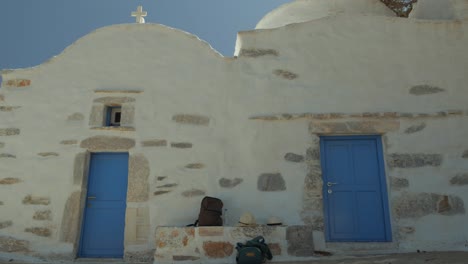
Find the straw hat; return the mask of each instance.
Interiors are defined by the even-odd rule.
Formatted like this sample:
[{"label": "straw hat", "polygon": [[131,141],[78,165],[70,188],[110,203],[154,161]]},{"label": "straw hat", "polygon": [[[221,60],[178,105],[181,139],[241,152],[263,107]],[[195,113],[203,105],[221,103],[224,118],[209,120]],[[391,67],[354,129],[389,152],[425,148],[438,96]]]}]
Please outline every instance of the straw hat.
[{"label": "straw hat", "polygon": [[267,225],[270,226],[278,226],[283,225],[283,224],[280,218],[273,216],[272,216],[268,218]]},{"label": "straw hat", "polygon": [[238,226],[243,227],[256,226],[256,221],[254,216],[249,212],[244,212],[240,218],[238,224]]}]

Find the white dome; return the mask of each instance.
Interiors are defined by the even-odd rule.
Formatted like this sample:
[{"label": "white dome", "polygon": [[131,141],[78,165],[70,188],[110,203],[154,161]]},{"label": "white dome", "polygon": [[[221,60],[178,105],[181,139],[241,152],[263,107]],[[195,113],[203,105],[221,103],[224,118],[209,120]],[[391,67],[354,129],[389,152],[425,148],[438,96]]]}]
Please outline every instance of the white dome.
[{"label": "white dome", "polygon": [[264,16],[257,25],[256,29],[274,28],[283,26],[288,24],[304,22],[342,13],[360,15],[367,14],[381,16],[396,16],[396,14],[386,6],[378,0],[296,0],[296,1],[283,5]]},{"label": "white dome", "polygon": [[418,19],[437,20],[463,20],[468,19],[468,0],[419,0],[414,6],[412,11],[408,17]]}]

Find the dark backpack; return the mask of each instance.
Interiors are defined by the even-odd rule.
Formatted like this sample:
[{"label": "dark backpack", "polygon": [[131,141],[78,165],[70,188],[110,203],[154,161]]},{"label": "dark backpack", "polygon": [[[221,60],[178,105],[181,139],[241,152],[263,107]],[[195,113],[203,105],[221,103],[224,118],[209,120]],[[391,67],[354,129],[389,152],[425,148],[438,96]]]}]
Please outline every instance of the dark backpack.
[{"label": "dark backpack", "polygon": [[262,236],[258,236],[253,239],[248,241],[244,244],[238,242],[236,248],[238,252],[236,259],[237,264],[259,264],[264,263],[266,259],[271,260],[273,257],[271,252],[263,237]]},{"label": "dark backpack", "polygon": [[221,217],[222,213],[223,203],[220,199],[206,196],[202,200],[199,214],[198,219],[194,224],[189,226],[223,226],[223,221]]}]

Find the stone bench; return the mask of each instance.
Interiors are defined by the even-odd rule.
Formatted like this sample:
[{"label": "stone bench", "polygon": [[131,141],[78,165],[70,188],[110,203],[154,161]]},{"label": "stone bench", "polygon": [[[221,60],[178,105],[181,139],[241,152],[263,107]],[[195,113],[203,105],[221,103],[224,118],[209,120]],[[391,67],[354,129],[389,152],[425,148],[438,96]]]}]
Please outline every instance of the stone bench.
[{"label": "stone bench", "polygon": [[218,264],[227,263],[236,263],[235,259],[237,252],[235,248],[238,242],[244,243],[253,238],[260,235],[264,237],[272,252],[273,256],[272,262],[290,261],[307,260],[316,259],[313,255],[314,252],[311,227],[305,226],[267,226],[245,227],[224,227],[157,227],[155,237],[156,249],[154,259],[154,264],[180,263],[214,263]]}]

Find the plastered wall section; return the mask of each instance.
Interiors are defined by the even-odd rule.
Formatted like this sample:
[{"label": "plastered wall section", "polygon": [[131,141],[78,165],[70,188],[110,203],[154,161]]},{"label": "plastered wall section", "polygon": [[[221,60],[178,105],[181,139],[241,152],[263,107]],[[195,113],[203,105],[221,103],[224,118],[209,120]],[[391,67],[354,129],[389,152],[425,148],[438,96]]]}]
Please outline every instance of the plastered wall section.
[{"label": "plastered wall section", "polygon": [[[433,249],[464,249],[468,230],[461,224],[467,220],[464,208],[468,198],[464,192],[467,146],[462,144],[467,134],[465,99],[468,95],[463,69],[466,61],[466,24],[461,22],[427,22],[388,18],[364,17],[359,18],[335,17],[277,29],[240,33],[238,59],[223,58],[193,36],[157,25],[119,25],[101,29],[81,39],[52,60],[36,68],[2,72],[0,142],[2,180],[0,198],[2,246],[2,252],[31,252],[51,256],[72,257],[78,238],[63,240],[64,211],[71,196],[83,195],[85,188],[74,174],[76,156],[86,152],[101,151],[129,152],[131,157],[138,157],[127,204],[126,247],[127,252],[147,252],[154,249],[155,238],[149,235],[159,225],[185,226],[196,219],[201,198],[205,195],[220,197],[224,201],[226,225],[234,225],[243,211],[253,211],[258,222],[263,224],[270,215],[282,217],[287,225],[312,225],[319,236],[324,230],[321,202],[318,136],[322,134],[381,134],[384,142],[387,179],[395,245],[394,250]],[[130,129],[103,129],[91,122],[96,102],[106,97],[132,98]],[[410,213],[401,197],[409,197],[427,209],[416,215]],[[125,147],[110,147],[120,141]],[[74,224],[79,227],[79,212]],[[157,40],[158,45],[147,45]]]}]

